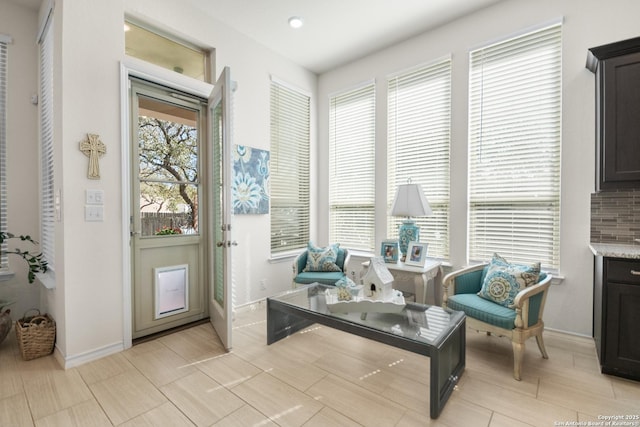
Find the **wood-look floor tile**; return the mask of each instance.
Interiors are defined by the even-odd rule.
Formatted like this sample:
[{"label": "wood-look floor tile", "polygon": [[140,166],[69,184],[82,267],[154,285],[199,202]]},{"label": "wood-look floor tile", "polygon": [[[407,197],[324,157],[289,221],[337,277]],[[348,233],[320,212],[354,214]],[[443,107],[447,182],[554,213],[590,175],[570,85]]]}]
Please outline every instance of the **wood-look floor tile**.
[{"label": "wood-look floor tile", "polygon": [[78,404],[43,418],[36,420],[35,427],[110,427],[112,425],[108,418],[98,403],[94,399]]},{"label": "wood-look floor tile", "polygon": [[26,427],[33,426],[32,415],[26,397],[22,392],[0,400],[0,425],[5,426],[15,426]]},{"label": "wood-look floor tile", "polygon": [[77,368],[84,381],[89,385],[108,378],[118,375],[135,368],[124,355],[123,353],[117,353],[82,365]]},{"label": "wood-look floor tile", "polygon": [[277,425],[267,417],[249,405],[244,405],[244,406],[230,414],[229,415],[213,425],[212,427],[245,427],[249,426],[262,427],[277,427]]},{"label": "wood-look floor tile", "polygon": [[90,385],[91,390],[111,421],[116,425],[120,424],[144,413],[168,401],[157,388],[146,378],[140,373],[136,371],[129,371],[124,373]]},{"label": "wood-look floor tile", "polygon": [[194,372],[196,368],[183,358],[169,348],[163,347],[163,348],[137,355],[132,355],[128,356],[129,361],[152,382],[155,386],[159,387],[186,376]]},{"label": "wood-look floor tile", "polygon": [[640,402],[640,381],[636,381],[607,375],[602,375],[612,382],[612,387],[614,391],[614,396],[618,399]]},{"label": "wood-look floor tile", "polygon": [[82,379],[77,370],[71,370],[65,371],[57,370],[48,372],[38,376],[30,375],[24,379],[24,385],[25,391],[34,419],[39,419],[93,398],[89,389]]},{"label": "wood-look floor tile", "polygon": [[339,413],[332,409],[325,407],[311,418],[308,422],[304,424],[304,427],[324,427],[328,426],[339,427],[357,427],[362,425],[344,415]]},{"label": "wood-look floor tile", "polygon": [[395,376],[391,372],[390,368],[381,364],[368,362],[358,358],[358,355],[349,355],[339,352],[337,352],[330,357],[316,361],[314,365],[336,376],[353,383],[375,393],[381,394],[387,388],[390,381],[394,380]]},{"label": "wood-look floor tile", "polygon": [[12,396],[24,392],[23,382],[22,377],[19,371],[5,369],[4,365],[2,370],[0,368],[0,399]]},{"label": "wood-look floor tile", "polygon": [[392,401],[423,415],[429,415],[430,401],[430,394],[429,385],[412,380],[403,376],[390,376],[390,380],[381,395]]},{"label": "wood-look floor tile", "polygon": [[211,356],[225,353],[225,349],[222,346],[211,324],[205,324],[183,330],[179,333],[170,334],[158,339],[159,341],[188,361],[192,361]]},{"label": "wood-look floor tile", "polygon": [[[530,424],[519,421],[513,418],[507,417],[499,413],[494,413],[494,414],[488,427],[530,427],[535,424]],[[568,421],[566,420],[558,420],[561,421]]]},{"label": "wood-look floor tile", "polygon": [[262,373],[232,388],[233,392],[260,412],[266,415],[280,426],[301,426],[315,414],[322,409],[322,404],[298,390],[266,373]]},{"label": "wood-look floor tile", "polygon": [[[576,412],[580,411],[595,416],[606,414],[631,414],[638,413],[640,406],[637,401],[633,402],[614,398],[613,396],[609,397],[605,397],[598,387],[585,387],[577,386],[570,382],[565,382],[553,380],[548,377],[543,377],[540,381],[540,389],[538,397],[539,401],[552,403],[572,410]],[[606,387],[608,393],[612,393],[610,384]]]},{"label": "wood-look floor tile", "polygon": [[576,411],[553,403],[545,402],[530,396],[512,391],[495,385],[486,383],[482,379],[477,379],[470,375],[464,375],[465,382],[459,383],[458,391],[459,397],[478,405],[519,421],[535,425],[548,426],[559,420],[575,420],[577,416]]},{"label": "wood-look floor tile", "polygon": [[291,355],[286,351],[284,347],[279,347],[279,351],[270,352],[252,361],[253,365],[301,391],[305,391],[313,384],[327,375],[326,371],[308,363],[298,361],[295,354]]},{"label": "wood-look floor tile", "polygon": [[169,400],[197,426],[209,426],[243,406],[244,402],[234,394],[200,371],[164,386],[160,389]]},{"label": "wood-look floor tile", "polygon": [[509,340],[468,330],[466,369],[458,385],[436,421],[429,418],[429,358],[319,325],[314,325],[270,346],[266,346],[266,304],[256,304],[236,311],[233,329],[233,350],[229,353],[223,351],[210,325],[205,324],[135,346],[123,352],[65,371],[52,355],[25,362],[20,354],[14,334],[7,337],[0,347],[0,426],[46,426],[101,425],[150,426],[206,424],[217,427],[345,426],[446,427],[500,427],[549,426],[558,421],[598,421],[597,415],[614,412],[636,414],[640,398],[640,382],[601,374],[593,340],[545,330],[545,342],[550,360],[541,359],[534,339],[527,341],[522,381],[513,380],[513,353]]},{"label": "wood-look floor tile", "polygon": [[488,426],[490,421],[495,414],[490,410],[465,399],[461,397],[457,391],[454,391],[448,402],[442,410],[437,420],[430,420],[430,424],[424,425],[440,425],[439,422],[451,427],[464,426]]},{"label": "wood-look floor tile", "polygon": [[378,426],[385,427],[395,425],[402,417],[407,409],[361,387],[334,375],[329,375],[310,388],[307,393],[319,402],[343,414],[349,414],[355,420],[366,426]]},{"label": "wood-look floor tile", "polygon": [[153,409],[122,424],[121,427],[156,427],[160,426],[175,427],[193,427],[194,425],[188,418],[173,405],[171,403],[167,402]]},{"label": "wood-look floor tile", "polygon": [[225,387],[230,388],[262,372],[262,370],[231,352],[227,353],[204,360],[194,365],[198,369],[206,374]]}]

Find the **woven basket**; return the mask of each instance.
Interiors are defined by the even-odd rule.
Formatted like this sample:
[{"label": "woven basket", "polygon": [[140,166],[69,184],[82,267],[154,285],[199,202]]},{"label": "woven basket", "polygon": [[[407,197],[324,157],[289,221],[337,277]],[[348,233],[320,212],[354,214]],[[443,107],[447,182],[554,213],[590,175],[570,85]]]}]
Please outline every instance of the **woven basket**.
[{"label": "woven basket", "polygon": [[28,311],[21,319],[17,320],[15,326],[18,344],[22,356],[24,360],[30,360],[51,354],[53,352],[56,331],[55,322],[48,314],[41,315],[39,310],[37,310],[37,315],[31,316],[27,316]]}]

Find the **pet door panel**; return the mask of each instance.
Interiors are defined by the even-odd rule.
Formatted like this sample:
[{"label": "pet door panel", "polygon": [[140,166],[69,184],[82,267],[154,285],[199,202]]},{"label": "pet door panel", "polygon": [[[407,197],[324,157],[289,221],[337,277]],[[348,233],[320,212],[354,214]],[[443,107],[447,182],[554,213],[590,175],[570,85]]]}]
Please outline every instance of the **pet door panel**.
[{"label": "pet door panel", "polygon": [[156,296],[155,307],[155,319],[157,319],[188,311],[188,264],[174,266],[155,268],[155,291]]}]

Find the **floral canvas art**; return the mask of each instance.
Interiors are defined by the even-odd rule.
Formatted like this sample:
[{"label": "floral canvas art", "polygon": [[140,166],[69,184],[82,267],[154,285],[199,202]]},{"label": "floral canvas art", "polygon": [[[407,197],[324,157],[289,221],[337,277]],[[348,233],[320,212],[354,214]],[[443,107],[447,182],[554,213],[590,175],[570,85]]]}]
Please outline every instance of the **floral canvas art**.
[{"label": "floral canvas art", "polygon": [[236,145],[233,155],[233,159],[234,163],[233,168],[232,197],[234,214],[267,214],[269,211],[269,201],[270,155],[269,151],[249,147],[240,145]]}]

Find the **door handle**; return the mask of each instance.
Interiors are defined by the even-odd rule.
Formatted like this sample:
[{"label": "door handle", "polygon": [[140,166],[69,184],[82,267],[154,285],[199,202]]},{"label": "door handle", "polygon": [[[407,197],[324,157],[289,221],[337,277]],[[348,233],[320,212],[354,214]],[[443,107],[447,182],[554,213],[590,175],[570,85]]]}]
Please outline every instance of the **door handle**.
[{"label": "door handle", "polygon": [[238,246],[238,243],[235,241],[231,242],[231,241],[222,242],[224,241],[220,241],[216,243],[217,248],[218,247],[225,247]]},{"label": "door handle", "polygon": [[139,231],[132,231],[134,230],[130,231],[130,237],[132,237],[136,235],[140,235],[142,233]]}]

